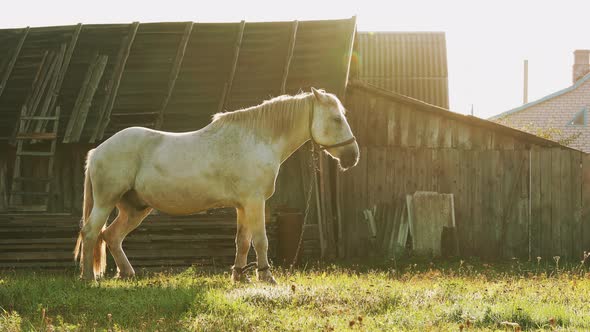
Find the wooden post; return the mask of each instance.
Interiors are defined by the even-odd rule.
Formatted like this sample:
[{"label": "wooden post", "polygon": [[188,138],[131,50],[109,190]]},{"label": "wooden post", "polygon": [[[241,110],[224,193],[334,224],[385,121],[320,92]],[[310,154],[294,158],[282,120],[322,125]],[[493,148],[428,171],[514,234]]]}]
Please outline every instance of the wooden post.
[{"label": "wooden post", "polygon": [[28,35],[30,27],[24,28],[24,30],[14,53],[0,82],[0,96],[2,96],[4,90],[7,84],[15,64],[19,56],[26,38]]},{"label": "wooden post", "polygon": [[286,92],[286,86],[289,73],[290,66],[296,41],[296,37],[298,26],[298,22],[296,19],[293,23],[292,28],[291,37],[288,49],[283,75],[281,87],[281,94],[285,94]]},{"label": "wooden post", "polygon": [[117,61],[110,80],[107,87],[107,92],[104,98],[103,103],[99,109],[99,118],[97,122],[90,141],[92,143],[102,138],[110,120],[110,115],[115,101],[122,76],[139,26],[139,22],[134,22],[130,25],[128,34],[122,43],[117,57]]},{"label": "wooden post", "polygon": [[217,112],[222,112],[226,108],[231,96],[231,91],[234,78],[239,58],[239,55],[245,26],[245,22],[246,21],[242,20],[239,27],[237,36],[236,41],[234,53],[232,66],[230,71],[230,75],[227,82],[220,102],[220,106]]},{"label": "wooden post", "polygon": [[179,74],[184,56],[193,27],[193,22],[188,22],[185,27],[184,33],[179,43],[176,54],[169,76],[167,93],[163,101],[158,113],[155,125],[155,129],[160,129],[163,123],[163,115],[166,109],[170,99],[175,86],[176,81]]},{"label": "wooden post", "polygon": [[[316,208],[318,221],[318,228],[320,244],[320,253],[322,260],[325,256],[326,252],[326,241],[323,228],[322,208],[320,200],[320,193],[319,186],[320,186],[317,175],[317,171],[314,169],[312,169],[312,175],[314,178],[314,188],[316,204]],[[315,151],[313,156],[312,154],[312,158],[316,158]]]}]

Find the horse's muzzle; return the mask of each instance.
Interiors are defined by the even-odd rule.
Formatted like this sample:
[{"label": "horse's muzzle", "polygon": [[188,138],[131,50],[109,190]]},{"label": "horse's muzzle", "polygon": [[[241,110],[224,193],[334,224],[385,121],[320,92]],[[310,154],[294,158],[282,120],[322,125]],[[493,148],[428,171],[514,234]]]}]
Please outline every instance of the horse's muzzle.
[{"label": "horse's muzzle", "polygon": [[339,157],[339,161],[340,167],[344,170],[346,170],[352,167],[356,166],[359,160],[359,155],[358,148],[355,143],[354,145],[350,147],[346,147],[342,152]]}]

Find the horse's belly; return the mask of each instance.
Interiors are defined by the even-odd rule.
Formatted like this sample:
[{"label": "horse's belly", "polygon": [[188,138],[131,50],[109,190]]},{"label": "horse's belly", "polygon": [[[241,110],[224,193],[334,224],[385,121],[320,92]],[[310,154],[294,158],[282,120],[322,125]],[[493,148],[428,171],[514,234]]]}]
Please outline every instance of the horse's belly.
[{"label": "horse's belly", "polygon": [[165,181],[166,180],[152,183],[137,184],[136,189],[138,196],[150,206],[165,213],[177,215],[190,214],[212,208],[219,207],[235,206],[235,200],[227,193],[222,193],[217,190],[197,181]]}]

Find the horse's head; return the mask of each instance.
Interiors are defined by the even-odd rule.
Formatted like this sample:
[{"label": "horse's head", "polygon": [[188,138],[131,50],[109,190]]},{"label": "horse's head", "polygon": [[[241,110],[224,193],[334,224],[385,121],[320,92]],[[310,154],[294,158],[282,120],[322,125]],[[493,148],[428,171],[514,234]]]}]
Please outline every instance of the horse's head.
[{"label": "horse's head", "polygon": [[334,95],[323,91],[312,88],[314,99],[314,104],[312,110],[312,117],[310,120],[310,125],[311,139],[330,155],[339,161],[340,167],[345,170],[356,165],[359,159],[359,147],[347,121],[345,115],[345,110],[338,98]]}]

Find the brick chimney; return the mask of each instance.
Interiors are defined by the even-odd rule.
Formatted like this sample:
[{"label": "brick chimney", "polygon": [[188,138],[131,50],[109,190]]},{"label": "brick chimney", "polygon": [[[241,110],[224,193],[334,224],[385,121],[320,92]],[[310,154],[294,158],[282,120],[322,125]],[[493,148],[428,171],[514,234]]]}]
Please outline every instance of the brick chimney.
[{"label": "brick chimney", "polygon": [[582,77],[590,72],[590,50],[575,50],[574,53],[573,77],[573,82],[574,84]]}]

